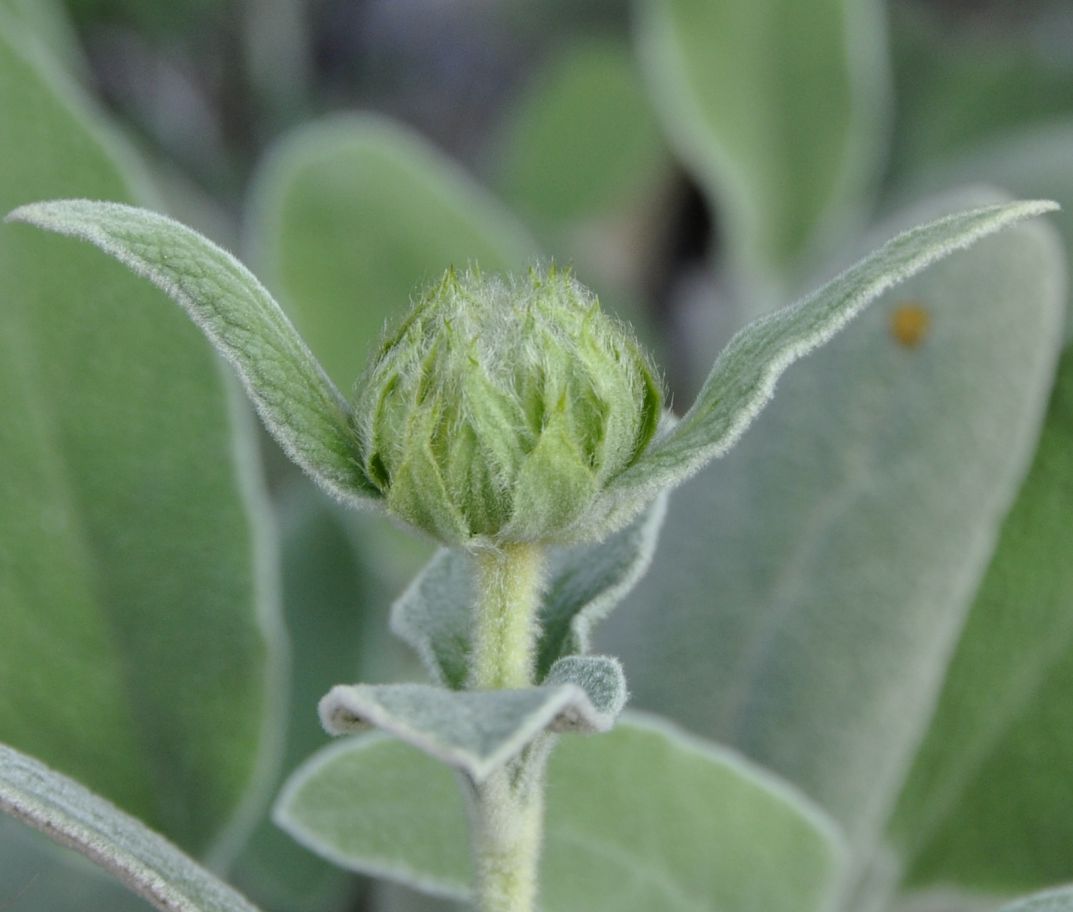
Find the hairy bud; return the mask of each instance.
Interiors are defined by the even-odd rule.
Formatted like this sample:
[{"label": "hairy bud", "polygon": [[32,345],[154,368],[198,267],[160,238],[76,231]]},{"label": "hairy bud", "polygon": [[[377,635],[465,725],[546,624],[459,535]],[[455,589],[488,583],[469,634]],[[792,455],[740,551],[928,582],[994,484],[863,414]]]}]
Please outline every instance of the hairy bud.
[{"label": "hairy bud", "polygon": [[552,269],[517,281],[451,271],[417,303],[398,329],[388,336],[358,385],[354,413],[365,475],[382,491],[391,512],[449,544],[528,542],[564,543],[573,540],[572,528],[610,480],[636,461],[654,434],[661,410],[661,392],[650,364],[629,330],[601,312],[596,297],[565,272]]}]

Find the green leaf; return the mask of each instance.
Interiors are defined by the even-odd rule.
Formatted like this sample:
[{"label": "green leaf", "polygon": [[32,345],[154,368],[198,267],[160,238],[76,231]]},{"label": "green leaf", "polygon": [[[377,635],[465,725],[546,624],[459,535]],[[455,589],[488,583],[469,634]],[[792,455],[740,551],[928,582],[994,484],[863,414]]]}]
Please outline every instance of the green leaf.
[{"label": "green leaf", "polygon": [[60,200],[22,206],[8,214],[7,221],[23,222],[93,244],[163,290],[186,311],[216,348],[232,363],[265,424],[287,455],[328,491],[340,499],[360,504],[377,495],[360,470],[353,434],[348,425],[349,408],[269,293],[234,257],[194,231],[162,215],[120,204],[85,200]]},{"label": "green leaf", "polygon": [[789,0],[721,0],[645,0],[640,6],[639,37],[642,61],[646,64],[656,106],[672,142],[727,221],[727,237],[735,256],[746,269],[760,275],[789,265],[804,252],[817,233],[839,219],[840,209],[858,201],[875,177],[888,109],[880,3],[830,0],[804,4]]},{"label": "green leaf", "polygon": [[325,730],[334,735],[358,732],[374,726],[396,736],[441,761],[462,770],[475,782],[482,782],[546,731],[608,731],[626,701],[625,683],[619,663],[607,657],[573,657],[553,667],[544,686],[518,690],[453,691],[421,684],[376,685],[337,685],[321,700],[320,713]]},{"label": "green leaf", "polygon": [[[771,398],[779,376],[796,360],[833,338],[849,321],[884,292],[914,276],[929,265],[1013,223],[1056,209],[1054,202],[1030,201],[994,205],[950,215],[901,233],[818,290],[792,306],[753,322],[734,336],[717,359],[695,402],[678,424],[651,445],[642,458],[608,485],[605,509],[610,516],[625,504],[679,483],[697,472],[709,461],[728,452]],[[596,514],[591,521],[597,526],[607,519]]]},{"label": "green leaf", "polygon": [[[275,759],[277,684],[281,661],[270,533],[249,419],[197,332],[153,289],[93,252],[26,230],[0,225],[0,464],[0,601],[5,629],[0,637],[0,738],[81,780],[192,851],[228,855],[256,814],[264,775]],[[124,175],[138,172],[138,166],[87,110],[86,103],[45,58],[21,53],[22,34],[0,13],[0,212],[39,196],[82,193],[128,199],[138,191]]]},{"label": "green leaf", "polygon": [[283,139],[268,156],[255,179],[249,224],[251,256],[270,288],[274,289],[334,381],[347,390],[364,367],[389,319],[404,312],[414,292],[440,277],[448,266],[478,262],[484,271],[517,271],[530,264],[537,248],[513,217],[457,166],[409,129],[378,116],[337,116],[300,129]]},{"label": "green leaf", "polygon": [[[840,876],[843,844],[830,822],[792,789],[733,754],[689,738],[658,721],[635,717],[599,737],[565,739],[550,758],[546,839],[541,878],[541,908],[546,912],[648,912],[654,908],[670,912],[816,912],[829,907]],[[276,808],[276,820],[298,839],[341,864],[445,897],[465,898],[472,880],[463,796],[447,770],[402,744],[374,736],[338,744],[315,755],[293,778]]]},{"label": "green leaf", "polygon": [[[630,525],[597,544],[550,550],[548,580],[539,610],[541,631],[537,651],[537,678],[542,681],[555,661],[565,656],[589,651],[591,627],[608,615],[613,608],[635,586],[651,562],[666,507],[666,497],[660,496]],[[391,629],[416,651],[437,683],[456,690],[465,686],[471,645],[471,616],[475,597],[471,559],[461,552],[441,548],[392,607]]]},{"label": "green leaf", "polygon": [[667,713],[697,731],[732,745],[804,788],[846,826],[855,847],[865,854],[890,811],[938,695],[947,662],[994,544],[995,534],[1030,462],[1050,387],[1062,323],[1064,267],[1055,232],[1043,224],[1027,223],[943,261],[882,299],[824,350],[785,378],[778,395],[737,449],[672,496],[660,560],[595,645],[622,658],[637,705]]},{"label": "green leaf", "polygon": [[37,761],[6,746],[0,744],[0,809],[81,853],[117,877],[164,912],[257,912],[244,898],[176,848],[173,844],[76,782],[53,771]]},{"label": "green leaf", "polygon": [[955,884],[1004,894],[1034,889],[1073,877],[1073,823],[1070,819],[1069,769],[1073,763],[1073,736],[1064,718],[1073,682],[1073,564],[1070,560],[1070,517],[1073,513],[1073,349],[1065,350],[1034,463],[1007,518],[950,668],[939,703],[892,822],[894,841],[902,851],[910,884]]},{"label": "green leaf", "polygon": [[636,68],[636,58],[624,42],[591,38],[579,40],[556,52],[507,113],[508,118],[499,141],[497,184],[506,200],[540,225],[562,228],[566,223],[594,219],[651,188],[666,158],[660,133]]},{"label": "green leaf", "polygon": [[[370,673],[362,659],[375,627],[383,627],[382,611],[371,610],[381,596],[372,571],[364,564],[348,532],[345,509],[297,477],[278,497],[285,618],[290,636],[290,697],[280,709],[287,721],[287,737],[280,776],[272,790],[277,793],[284,777],[325,741],[316,711],[317,702],[333,683]],[[354,891],[353,878],[306,850],[264,818],[230,870],[230,880],[255,901],[268,908],[325,912],[346,907]]]},{"label": "green leaf", "polygon": [[[1017,196],[1029,197],[1044,195],[1055,200],[1062,208],[1054,213],[1051,219],[1061,232],[1066,244],[1068,261],[1073,263],[1073,170],[1069,166],[1069,151],[1073,146],[1073,120],[1068,117],[1011,133],[987,143],[978,144],[965,154],[912,176],[910,191],[917,197],[946,187],[974,182],[982,182],[1001,187]],[[1073,340],[1073,318],[1066,321],[1067,339]],[[1070,97],[1067,90],[1062,98]]]},{"label": "green leaf", "polygon": [[1073,887],[1065,887],[1039,893],[1033,896],[1018,900],[1001,908],[1000,912],[1070,912],[1073,908]]},{"label": "green leaf", "polygon": [[1059,37],[1068,31],[1068,6],[1047,1],[998,13],[993,28],[976,29],[963,22],[956,26],[943,11],[919,3],[890,6],[891,35],[897,121],[901,126],[891,135],[890,170],[900,176],[985,146],[999,137],[1069,116],[1073,79],[1066,43]]}]

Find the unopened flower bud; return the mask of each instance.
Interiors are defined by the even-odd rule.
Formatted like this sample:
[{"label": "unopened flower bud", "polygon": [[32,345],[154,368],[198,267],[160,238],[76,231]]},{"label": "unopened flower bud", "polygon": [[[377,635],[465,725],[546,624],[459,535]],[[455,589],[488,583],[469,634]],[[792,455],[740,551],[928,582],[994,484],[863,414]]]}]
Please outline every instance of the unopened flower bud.
[{"label": "unopened flower bud", "polygon": [[565,272],[552,269],[515,281],[451,271],[419,300],[402,324],[386,339],[358,386],[354,414],[365,474],[381,491],[391,512],[449,544],[528,542],[563,543],[573,540],[572,529],[611,479],[635,462],[653,437],[661,411],[661,391],[649,362],[628,329],[601,312],[596,297]]}]

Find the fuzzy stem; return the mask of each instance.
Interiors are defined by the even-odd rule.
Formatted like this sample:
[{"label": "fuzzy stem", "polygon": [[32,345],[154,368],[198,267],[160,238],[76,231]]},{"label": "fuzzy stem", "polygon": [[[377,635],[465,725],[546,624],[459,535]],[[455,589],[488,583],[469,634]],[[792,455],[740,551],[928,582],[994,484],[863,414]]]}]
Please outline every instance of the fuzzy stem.
[{"label": "fuzzy stem", "polygon": [[[545,750],[534,747],[474,789],[474,845],[476,860],[476,904],[479,912],[531,912],[535,907],[537,871],[543,825],[543,773]],[[538,546],[519,544],[477,555],[477,602],[474,618],[473,652],[471,657],[469,687],[477,689],[525,688],[533,684],[537,618],[542,578],[543,552]]]},{"label": "fuzzy stem", "polygon": [[543,561],[542,549],[532,544],[515,544],[477,555],[478,589],[470,673],[470,687],[476,689],[504,689],[529,687],[532,683],[536,634],[536,612],[539,602]]}]

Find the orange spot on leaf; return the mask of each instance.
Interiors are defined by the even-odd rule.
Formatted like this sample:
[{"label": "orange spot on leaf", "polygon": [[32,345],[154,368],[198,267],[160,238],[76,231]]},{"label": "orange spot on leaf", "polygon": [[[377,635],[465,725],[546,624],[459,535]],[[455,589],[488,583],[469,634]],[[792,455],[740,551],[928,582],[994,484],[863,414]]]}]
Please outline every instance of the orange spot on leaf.
[{"label": "orange spot on leaf", "polygon": [[900,344],[908,348],[915,348],[923,342],[927,334],[931,321],[930,313],[918,302],[903,302],[892,312],[890,322],[891,333]]}]

